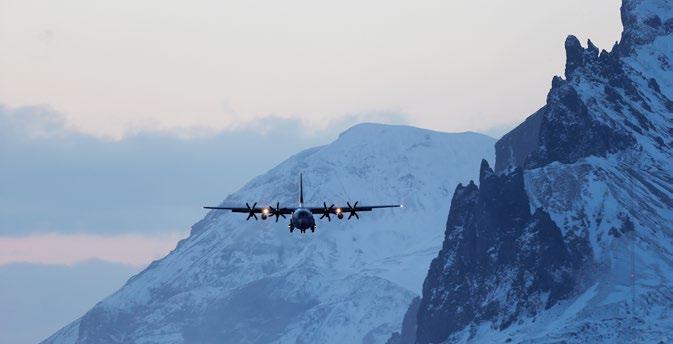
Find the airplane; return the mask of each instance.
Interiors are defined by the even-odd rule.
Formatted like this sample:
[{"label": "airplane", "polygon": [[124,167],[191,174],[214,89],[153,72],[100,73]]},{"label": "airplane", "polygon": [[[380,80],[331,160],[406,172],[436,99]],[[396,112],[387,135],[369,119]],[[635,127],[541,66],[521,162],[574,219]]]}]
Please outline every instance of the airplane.
[{"label": "airplane", "polygon": [[328,207],[325,201],[321,207],[310,207],[304,206],[303,189],[303,177],[300,173],[299,194],[299,207],[281,207],[278,201],[275,206],[257,207],[257,201],[251,206],[246,202],[246,207],[213,207],[205,206],[204,209],[217,210],[229,210],[234,213],[248,213],[246,220],[254,219],[258,220],[257,213],[264,220],[274,216],[277,223],[280,217],[286,218],[286,215],[292,215],[288,227],[291,234],[296,229],[305,234],[309,228],[314,233],[317,226],[313,214],[321,214],[320,219],[326,218],[330,222],[332,213],[339,219],[344,219],[344,212],[349,214],[347,218],[349,220],[353,217],[359,219],[358,212],[372,211],[374,209],[403,207],[403,205],[387,205],[359,206],[357,201],[351,205],[350,202],[346,202],[346,206],[335,207],[334,203]]}]

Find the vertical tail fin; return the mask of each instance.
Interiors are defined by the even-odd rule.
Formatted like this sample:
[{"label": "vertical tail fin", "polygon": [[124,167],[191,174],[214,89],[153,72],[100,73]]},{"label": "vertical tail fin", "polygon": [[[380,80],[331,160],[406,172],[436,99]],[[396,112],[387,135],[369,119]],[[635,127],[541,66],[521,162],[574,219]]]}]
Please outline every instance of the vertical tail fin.
[{"label": "vertical tail fin", "polygon": [[300,206],[303,206],[304,201],[303,196],[303,180],[302,173],[300,173],[300,198],[299,203],[300,201]]}]

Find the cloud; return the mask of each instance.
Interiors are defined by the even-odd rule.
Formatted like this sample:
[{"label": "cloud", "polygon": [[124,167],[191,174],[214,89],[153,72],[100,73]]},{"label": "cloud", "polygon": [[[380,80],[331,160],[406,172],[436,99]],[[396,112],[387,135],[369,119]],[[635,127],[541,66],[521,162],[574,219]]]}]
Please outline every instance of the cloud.
[{"label": "cloud", "polygon": [[350,126],[360,121],[405,122],[406,115],[390,111],[370,111],[349,114],[324,122],[311,122],[271,115],[257,122],[243,122],[223,133],[206,128],[135,130],[118,140],[100,138],[79,132],[70,126],[66,116],[46,106],[11,108],[0,106],[0,228],[0,301],[4,311],[0,316],[0,343],[35,343],[81,315],[98,301],[118,288],[132,273],[172,250],[180,239],[186,236],[188,227],[205,214],[201,208],[204,204],[216,204],[247,181],[300,150],[329,142]]},{"label": "cloud", "polygon": [[76,131],[70,126],[66,116],[46,106],[11,108],[0,106],[0,177],[0,235],[15,236],[52,233],[116,235],[126,233],[153,234],[185,230],[203,216],[202,205],[218,203],[253,177],[264,172],[293,154],[309,147],[325,144],[336,138],[339,132],[360,121],[369,120],[398,123],[404,121],[406,115],[390,111],[376,111],[348,114],[319,125],[271,114],[260,121],[243,123],[227,131],[214,132],[206,128],[191,128],[176,130],[136,131],[119,140],[99,138]]},{"label": "cloud", "polygon": [[145,266],[151,262],[164,256],[174,249],[178,241],[189,234],[185,231],[153,235],[147,235],[129,234],[110,236],[79,234],[43,234],[15,237],[0,236],[0,266],[13,263],[34,263],[72,265],[93,259],[97,259],[139,267]]}]

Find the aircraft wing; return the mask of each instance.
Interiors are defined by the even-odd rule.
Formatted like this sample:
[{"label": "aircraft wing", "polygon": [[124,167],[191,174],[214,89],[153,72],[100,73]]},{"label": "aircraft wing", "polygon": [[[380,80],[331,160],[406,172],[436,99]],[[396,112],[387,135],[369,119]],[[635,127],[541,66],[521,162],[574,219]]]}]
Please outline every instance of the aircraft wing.
[{"label": "aircraft wing", "polygon": [[[230,210],[233,212],[247,213],[251,211],[250,209],[238,207],[213,207],[206,206],[202,207],[205,209],[218,210]],[[263,208],[253,208],[252,211],[256,213],[261,213],[262,209]]]},{"label": "aircraft wing", "polygon": [[[344,212],[354,211],[358,212],[365,211],[372,211],[373,209],[386,208],[395,208],[404,207],[401,205],[376,205],[368,206],[370,205],[362,206],[355,206],[355,205],[351,207],[347,206],[333,206],[331,211],[331,213]],[[323,214],[325,211],[325,207],[309,207],[308,209],[314,214]]]},{"label": "aircraft wing", "polygon": [[386,208],[391,208],[404,207],[401,205],[371,205],[359,206],[357,201],[352,206],[348,201],[345,206],[336,206],[333,204],[328,207],[324,202],[322,207],[307,207],[313,214],[322,214],[321,218],[326,217],[330,221],[329,214],[334,214],[342,218],[343,214],[349,213],[348,219],[354,216],[359,219],[358,212],[368,211],[372,211],[373,209]]},{"label": "aircraft wing", "polygon": [[285,214],[290,214],[297,208],[289,208],[285,207],[281,208],[274,208],[273,206],[263,207],[257,207],[255,202],[251,207],[247,202],[245,207],[218,207],[204,206],[203,209],[220,210],[229,210],[236,213],[270,213],[276,211]]},{"label": "aircraft wing", "polygon": [[264,219],[268,216],[276,216],[276,222],[279,216],[286,217],[283,215],[291,214],[295,208],[279,207],[278,202],[275,207],[271,206],[265,207],[257,207],[256,201],[251,207],[247,202],[245,207],[213,207],[205,206],[204,209],[217,210],[229,210],[235,213],[247,213],[248,215],[247,219],[250,219],[252,217],[257,218],[256,214],[262,214],[262,218]]}]

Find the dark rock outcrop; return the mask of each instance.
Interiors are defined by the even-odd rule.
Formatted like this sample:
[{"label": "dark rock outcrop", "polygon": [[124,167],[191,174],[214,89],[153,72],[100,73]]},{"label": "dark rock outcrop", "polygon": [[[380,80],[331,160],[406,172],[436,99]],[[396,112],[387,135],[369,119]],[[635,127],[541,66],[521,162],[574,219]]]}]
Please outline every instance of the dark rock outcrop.
[{"label": "dark rock outcrop", "polygon": [[[633,53],[636,46],[652,43],[656,37],[670,34],[673,30],[673,18],[669,17],[662,17],[662,15],[670,15],[671,4],[663,0],[630,0],[623,1],[620,13],[624,29],[621,36],[620,45],[620,50],[624,55]],[[643,13],[638,9],[648,2],[653,5],[660,5],[661,12],[649,12]],[[663,10],[668,8],[668,11]]]},{"label": "dark rock outcrop", "polygon": [[385,344],[414,344],[416,341],[417,321],[417,317],[418,311],[420,304],[420,297],[415,297],[412,301],[409,307],[404,316],[401,331],[393,333],[392,337]]},{"label": "dark rock outcrop", "polygon": [[[559,77],[554,77],[547,99],[546,105],[496,143],[496,161],[495,170],[500,173],[510,168],[521,167],[528,169],[540,167],[556,161],[563,163],[571,163],[588,156],[603,156],[635,145],[635,140],[628,130],[608,125],[596,119],[591,113],[590,106],[580,96],[572,83]],[[605,89],[606,93],[616,98],[623,97],[613,87],[629,90],[635,90],[633,82],[628,79],[619,61],[616,57],[616,52],[603,54],[603,58],[599,61],[598,49],[589,40],[587,49],[583,48],[575,36],[569,36],[566,41],[566,78],[571,80],[579,68],[590,68],[596,75],[609,77],[611,81]],[[639,121],[639,125],[631,125],[637,128],[652,126],[634,109],[630,109],[635,113],[634,117]],[[630,91],[631,97],[639,98],[637,91]],[[615,99],[615,104],[626,104],[627,102]]]},{"label": "dark rock outcrop", "polygon": [[532,115],[528,117],[525,121],[498,140],[495,145],[496,154],[497,158],[495,164],[495,172],[500,173],[511,167],[522,167],[526,159],[538,146],[540,127],[542,119],[546,111],[545,106]]},{"label": "dark rock outcrop", "polygon": [[[468,338],[487,338],[497,332],[510,334],[517,332],[525,334],[512,342],[527,342],[535,334],[537,315],[564,300],[589,294],[588,285],[601,286],[603,294],[587,309],[585,304],[581,319],[564,320],[564,327],[555,329],[557,338],[543,332],[538,339],[559,342],[614,341],[627,331],[623,317],[633,315],[622,306],[635,303],[636,285],[630,284],[633,295],[628,300],[621,290],[627,286],[623,272],[630,271],[633,279],[638,252],[648,257],[656,252],[664,266],[670,263],[668,242],[651,239],[654,228],[670,228],[670,212],[673,196],[671,169],[673,138],[673,67],[673,55],[669,49],[673,40],[673,0],[624,0],[622,10],[624,29],[621,41],[608,52],[600,50],[589,40],[585,49],[576,37],[570,36],[565,40],[566,56],[565,78],[555,76],[544,106],[497,142],[495,172],[484,161],[480,171],[480,184],[459,185],[452,200],[442,249],[429,268],[417,317],[416,343],[464,342]],[[654,294],[670,292],[670,284],[661,281],[661,286],[639,286]],[[668,325],[650,323],[650,339],[670,330]],[[609,282],[594,281],[593,273],[602,273]],[[647,272],[665,281],[657,268]],[[599,309],[602,315],[589,314]],[[523,326],[512,329],[513,322]],[[625,251],[627,238],[630,252]],[[638,249],[639,242],[648,243]]]},{"label": "dark rock outcrop", "polygon": [[540,167],[556,161],[563,163],[572,163],[584,157],[592,155],[597,156],[603,156],[609,153],[624,149],[634,144],[635,140],[625,132],[613,128],[594,119],[589,113],[589,109],[572,86],[566,82],[562,82],[552,89],[549,93],[544,113],[541,120],[537,146],[528,156],[523,165],[524,169],[530,169]]},{"label": "dark rock outcrop", "polygon": [[530,315],[551,306],[571,293],[574,287],[573,272],[579,265],[579,259],[570,255],[559,229],[541,208],[530,214],[529,201],[524,188],[522,169],[517,169],[508,174],[496,175],[483,160],[480,173],[480,188],[473,183],[466,186],[458,185],[452,201],[443,248],[431,264],[423,289],[423,295],[418,314],[417,343],[436,343],[444,341],[452,333],[470,325],[489,320],[501,328],[509,326],[520,314]]}]

